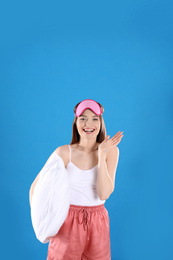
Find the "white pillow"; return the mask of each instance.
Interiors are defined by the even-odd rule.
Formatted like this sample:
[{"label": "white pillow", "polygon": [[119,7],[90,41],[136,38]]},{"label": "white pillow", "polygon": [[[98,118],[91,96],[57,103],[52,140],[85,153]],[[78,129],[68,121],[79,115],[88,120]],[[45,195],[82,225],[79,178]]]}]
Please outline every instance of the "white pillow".
[{"label": "white pillow", "polygon": [[31,218],[34,231],[38,240],[43,243],[49,243],[48,237],[56,235],[60,228],[64,222],[67,216],[70,205],[70,182],[68,172],[65,167],[63,159],[54,151],[50,159],[40,172],[39,178],[34,188],[31,205]]}]

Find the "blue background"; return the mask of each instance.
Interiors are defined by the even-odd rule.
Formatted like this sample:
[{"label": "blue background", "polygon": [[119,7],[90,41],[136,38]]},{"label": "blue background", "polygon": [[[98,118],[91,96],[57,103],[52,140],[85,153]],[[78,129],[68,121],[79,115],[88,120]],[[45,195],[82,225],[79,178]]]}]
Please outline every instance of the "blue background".
[{"label": "blue background", "polygon": [[1,230],[0,242],[2,259],[35,260],[46,259],[48,244],[42,244],[37,240],[31,223],[29,199],[29,192],[30,186],[52,152],[59,146],[70,143],[72,134],[73,110],[74,106],[83,99],[90,98],[100,102],[105,110],[103,117],[105,122],[107,132],[111,137],[119,131],[123,131],[124,136],[119,145],[120,154],[116,176],[115,189],[105,204],[110,216],[110,227],[112,260],[160,260],[173,258],[173,174],[172,159],[173,137],[173,38],[173,1],[145,0],[101,1],[5,1],[1,4],[0,13],[1,38],[0,42],[1,128],[1,166],[0,181],[1,185],[0,194],[1,212],[0,216]]}]

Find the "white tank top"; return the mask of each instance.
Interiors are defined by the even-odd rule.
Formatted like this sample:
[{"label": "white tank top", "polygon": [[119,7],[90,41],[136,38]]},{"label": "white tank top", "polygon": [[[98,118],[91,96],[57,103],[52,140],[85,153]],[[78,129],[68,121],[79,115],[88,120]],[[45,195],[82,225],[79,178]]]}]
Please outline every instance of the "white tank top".
[{"label": "white tank top", "polygon": [[70,204],[76,205],[87,206],[95,206],[100,205],[105,203],[105,200],[100,200],[99,196],[98,196],[96,184],[97,180],[98,168],[98,164],[92,168],[87,170],[82,170],[80,169],[75,165],[71,162],[71,149],[69,144],[69,162],[66,168],[69,173],[70,182],[71,186],[71,197]]}]

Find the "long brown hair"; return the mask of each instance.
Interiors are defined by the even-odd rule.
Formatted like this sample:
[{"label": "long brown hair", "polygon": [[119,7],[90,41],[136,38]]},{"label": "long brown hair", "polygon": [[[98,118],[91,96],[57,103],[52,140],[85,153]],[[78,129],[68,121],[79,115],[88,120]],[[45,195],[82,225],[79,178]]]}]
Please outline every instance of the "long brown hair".
[{"label": "long brown hair", "polygon": [[[101,143],[106,137],[107,134],[106,133],[105,122],[104,124],[103,116],[101,115],[99,115],[100,120],[101,124],[99,134],[97,136],[96,142],[97,142]],[[72,137],[70,145],[71,144],[77,143],[80,139],[80,136],[77,130],[76,121],[77,121],[77,117],[75,116],[73,121],[72,130]],[[97,102],[101,109],[103,115],[104,110],[103,106],[98,102]],[[77,106],[82,102],[79,102],[79,103],[75,105],[74,109],[74,113],[76,112]]]}]

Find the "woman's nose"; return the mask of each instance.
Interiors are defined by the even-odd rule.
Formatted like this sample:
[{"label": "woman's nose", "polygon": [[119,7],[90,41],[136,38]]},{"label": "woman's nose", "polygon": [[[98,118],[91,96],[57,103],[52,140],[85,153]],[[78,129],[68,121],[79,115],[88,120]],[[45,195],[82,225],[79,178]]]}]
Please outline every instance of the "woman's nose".
[{"label": "woman's nose", "polygon": [[88,126],[90,124],[88,120],[87,120],[85,124],[86,125]]}]

